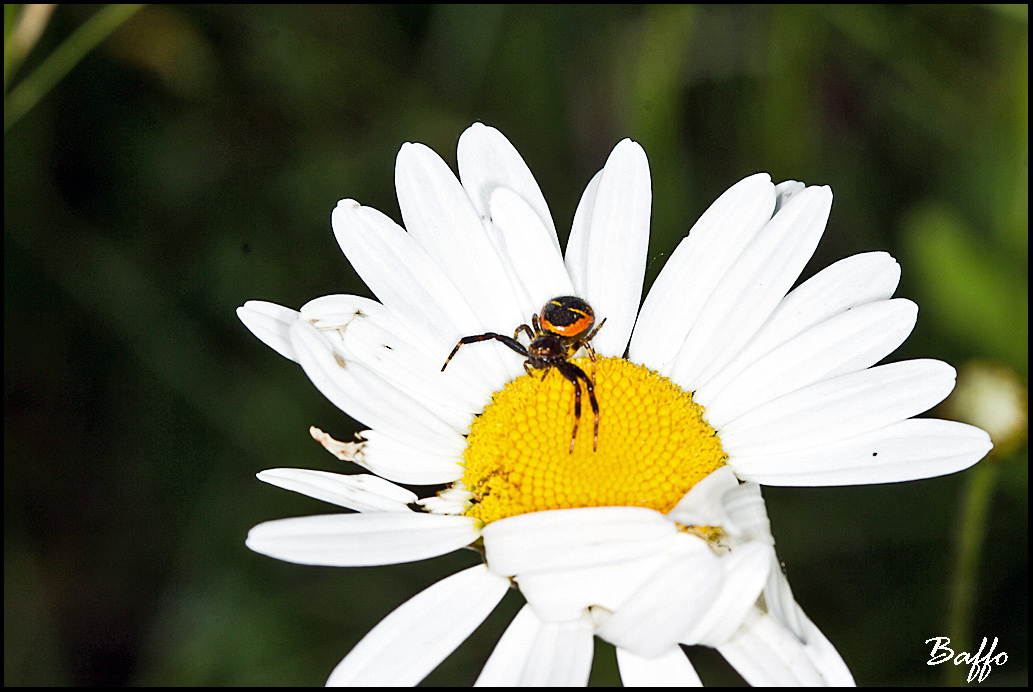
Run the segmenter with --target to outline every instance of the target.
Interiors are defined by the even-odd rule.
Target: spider
[[[574,385],[575,393],[573,432],[569,452],[573,453],[581,412],[581,387],[580,380],[584,382],[594,415],[593,451],[597,448],[599,421],[599,408],[594,389],[594,370],[591,378],[579,367],[569,360],[582,346],[586,349],[593,363],[597,358],[590,342],[605,322],[605,318],[593,329],[595,318],[594,312],[587,302],[575,296],[561,296],[548,301],[538,315],[532,315],[531,326],[522,323],[514,332],[514,338],[491,332],[461,338],[441,369],[443,372],[462,345],[489,340],[497,340],[527,359],[523,363],[525,371],[530,376],[532,369],[544,369],[542,380],[553,367]],[[516,339],[523,331],[531,341],[526,348]]]

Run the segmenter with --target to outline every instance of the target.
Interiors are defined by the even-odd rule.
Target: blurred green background
[[[634,137],[649,153],[654,195],[647,287],[698,215],[728,186],[754,172],[833,186],[836,198],[829,227],[805,276],[857,251],[890,250],[904,268],[899,293],[922,306],[917,329],[891,360],[919,357],[994,364],[1021,388],[1028,377],[1028,22],[1026,6],[798,7],[502,6],[156,6],[143,8],[102,41],[15,123],[5,98],[4,191],[5,498],[4,665],[7,685],[320,685],[340,658],[383,616],[418,591],[477,559],[466,551],[412,565],[350,570],[291,565],[253,554],[242,544],[249,527],[267,519],[332,511],[330,506],[264,485],[253,474],[276,465],[351,471],[310,439],[309,424],[346,440],[357,425],[323,399],[298,368],[260,343],[235,319],[234,308],[253,298],[295,307],[330,292],[370,295],[339,251],[328,224],[335,201],[348,196],[400,219],[393,187],[394,157],[403,141],[426,142],[454,166],[457,137],[475,120],[498,127],[517,147],[537,177],[564,241],[581,191],[619,139]],[[847,488],[764,489],[780,551],[799,602],[842,654],[860,684],[938,685],[952,666],[929,667],[927,639],[966,629],[950,621],[959,526],[967,526],[979,552],[966,551],[974,576],[968,629],[975,638],[996,637],[1009,658],[983,684],[1027,684],[1027,448],[1022,430],[995,438],[999,452],[970,471],[915,483]],[[425,682],[468,685],[522,601],[511,593],[489,621]],[[95,6],[59,6],[24,61],[4,83],[7,97],[99,9]],[[691,651],[704,683],[742,682],[712,650]],[[593,684],[617,683],[613,651],[598,645]],[[9,37],[20,6],[6,6],[5,39]]]

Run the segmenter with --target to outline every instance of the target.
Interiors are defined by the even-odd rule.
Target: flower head
[[[331,684],[416,684],[469,635],[513,585],[528,599],[481,672],[480,684],[585,684],[595,635],[614,644],[625,683],[699,682],[678,644],[713,645],[753,684],[853,683],[842,658],[796,604],[778,563],[758,485],[835,485],[900,481],[954,472],[977,462],[991,447],[985,432],[959,423],[911,418],[941,401],[955,385],[951,366],[927,359],[875,366],[910,334],[918,309],[910,301],[891,298],[900,275],[897,263],[883,252],[843,259],[791,290],[825,229],[832,191],[754,174],[731,188],[702,216],[668,261],[640,309],[651,199],[646,153],[630,139],[619,143],[581,198],[564,255],[543,196],[523,160],[499,131],[476,123],[459,138],[459,180],[434,151],[406,143],[397,157],[396,184],[405,230],[375,210],[344,199],[333,212],[333,229],[344,253],[380,302],[345,294],[315,299],[299,311],[251,301],[237,311],[243,322],[266,343],[298,364],[330,401],[370,428],[346,444],[313,430],[327,449],[377,475],[346,475],[282,468],[259,474],[267,481],[359,512],[281,520],[255,526],[247,544],[258,552],[299,563],[348,566],[410,562],[468,546],[483,552],[484,563],[439,582],[394,611],[349,653],[330,677]],[[577,313],[550,319],[541,309],[559,296],[578,296]],[[434,497],[420,498],[397,484],[448,484]]]

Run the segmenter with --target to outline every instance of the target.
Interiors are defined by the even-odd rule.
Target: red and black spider
[[[595,317],[594,312],[587,302],[575,296],[562,296],[550,300],[542,309],[539,315],[532,315],[531,326],[522,323],[515,331],[513,338],[492,332],[461,338],[441,369],[443,372],[462,345],[489,340],[498,340],[514,351],[525,357],[524,369],[530,375],[532,369],[544,369],[542,380],[553,367],[574,385],[575,393],[573,433],[569,451],[573,453],[581,411],[581,387],[580,380],[584,382],[594,414],[593,452],[597,447],[599,420],[599,407],[594,391],[594,371],[591,379],[580,367],[569,361],[582,346],[586,349],[593,363],[597,358],[590,342],[605,322],[605,317],[594,330]],[[526,348],[516,338],[524,331],[532,341]]]

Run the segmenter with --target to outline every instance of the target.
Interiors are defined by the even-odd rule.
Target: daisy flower
[[[374,209],[343,199],[332,213],[333,231],[345,255],[379,301],[348,295],[320,297],[298,311],[255,300],[237,310],[246,327],[280,354],[298,363],[323,395],[369,429],[343,443],[313,427],[312,435],[339,458],[357,463],[372,474],[344,475],[304,469],[274,469],[258,474],[263,481],[357,511],[266,522],[249,532],[250,549],[296,563],[338,566],[382,565],[420,560],[467,547],[481,552],[484,563],[444,579],[397,608],[370,632],[331,673],[328,685],[418,684],[484,620],[511,586],[528,601],[498,643],[477,679],[482,685],[585,685],[591,665],[593,635],[615,644],[622,681],[628,685],[700,684],[680,644],[714,646],[752,685],[853,684],[840,655],[795,602],[778,562],[759,485],[808,486],[895,482],[941,475],[972,466],[992,447],[983,430],[950,421],[911,418],[940,402],[954,387],[955,370],[934,359],[874,365],[902,344],[915,325],[917,306],[893,297],[900,269],[889,254],[874,252],[843,259],[792,289],[822,235],[832,205],[831,189],[754,175],[733,186],[706,211],[672,255],[640,308],[652,198],[647,159],[638,143],[622,140],[589,184],[577,209],[563,254],[550,211],[529,169],[509,141],[495,129],[475,123],[458,140],[459,179],[429,147],[405,143],[396,160],[396,186],[405,229]],[[445,485],[422,499],[401,485]],[[558,306],[591,306],[556,314],[542,310],[556,298]]]

